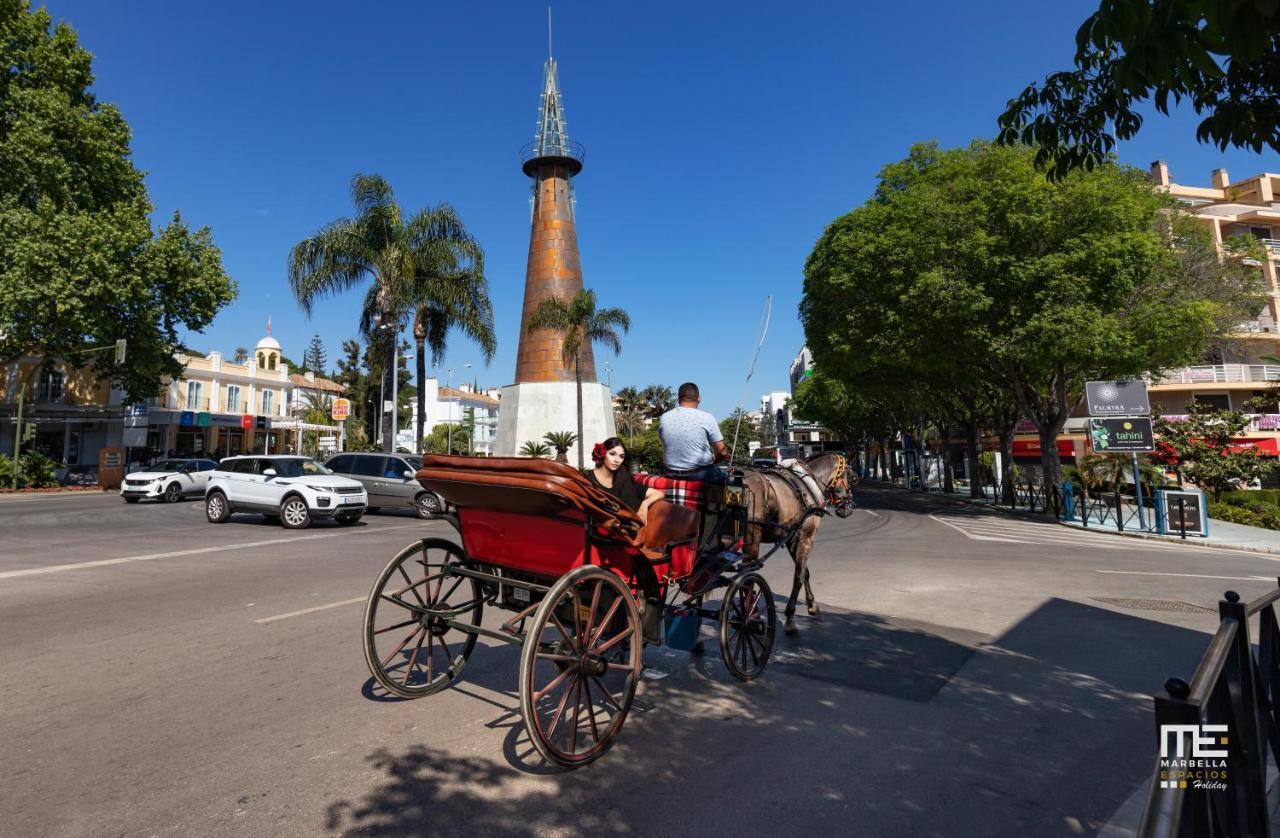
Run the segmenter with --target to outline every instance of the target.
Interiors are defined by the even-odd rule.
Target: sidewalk
[[[1125,530],[1120,530],[1112,518],[1101,524],[1091,519],[1087,528],[1077,519],[1068,521],[1057,519],[1043,512],[1031,512],[1024,508],[1012,510],[1007,506],[996,505],[991,497],[978,499],[970,497],[966,491],[946,494],[935,492],[928,493],[975,506],[989,508],[1006,514],[1040,521],[1053,520],[1064,526],[1120,536],[1149,539],[1198,546],[1208,546],[1273,554],[1280,554],[1280,531],[1209,519],[1209,537],[1188,536],[1184,541],[1179,535],[1162,535],[1140,529],[1136,520],[1126,520]],[[885,482],[876,481],[876,485],[891,485]]]

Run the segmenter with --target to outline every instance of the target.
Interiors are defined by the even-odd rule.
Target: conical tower
[[[583,286],[574,215],[573,177],[582,170],[584,153],[581,145],[569,140],[554,58],[545,63],[537,129],[534,141],[523,148],[521,154],[523,172],[533,179],[532,220],[515,382],[573,381],[575,371],[562,360],[562,334],[554,330],[541,330],[531,335],[524,326],[544,299],[556,297],[568,302]],[[583,381],[595,381],[593,354],[589,345],[581,355]]]
[[[561,331],[547,329],[529,333],[525,325],[543,300],[557,298],[569,302],[583,287],[575,219],[573,178],[583,170],[583,146],[569,139],[555,58],[549,57],[545,64],[535,139],[521,149],[522,171],[533,180],[531,231],[514,384],[503,388],[495,452],[500,455],[514,455],[526,441],[540,441],[547,431],[575,431],[577,398],[574,368],[563,360]],[[592,349],[586,346],[580,359],[583,385],[583,432],[587,447],[615,434],[610,392],[597,381]],[[577,463],[576,448],[570,451],[570,463]]]

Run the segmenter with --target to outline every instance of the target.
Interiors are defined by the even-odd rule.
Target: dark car
[[[442,497],[422,486],[414,476],[422,467],[422,458],[415,455],[349,452],[336,455],[325,463],[326,467],[334,472],[357,480],[363,484],[368,494],[368,511],[372,512],[379,508],[413,508],[420,518],[432,518],[444,512],[448,506]]]

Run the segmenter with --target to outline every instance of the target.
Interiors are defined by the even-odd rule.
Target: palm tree
[[[556,453],[555,460],[561,463],[568,464],[567,456],[567,452],[580,437],[571,431],[563,431],[561,432],[547,432],[543,438],[550,446],[554,448]]]
[[[624,334],[629,328],[630,320],[626,312],[618,308],[597,309],[595,293],[583,288],[569,302],[554,297],[543,300],[530,317],[525,329],[531,332],[546,328],[563,331],[562,356],[565,363],[573,365],[577,387],[577,436],[580,441],[583,435],[583,395],[580,357],[591,343],[598,342],[612,349],[617,355],[620,351],[619,327]],[[585,468],[583,446],[578,445],[578,468]]]
[[[641,393],[641,397],[646,405],[645,409],[649,418],[656,420],[663,414],[675,406],[675,399],[671,388],[660,385],[649,385]]]
[[[615,414],[615,422],[620,433],[628,437],[634,437],[639,435],[645,426],[647,416],[642,411],[633,409],[619,409]]]
[[[236,364],[243,364],[248,360],[249,354],[247,348],[240,346],[235,348],[233,355],[232,362]]]
[[[643,411],[645,404],[645,400],[638,389],[632,386],[628,386],[619,389],[615,395],[615,399],[619,412]]]
[[[551,453],[551,449],[546,443],[534,441],[527,441],[521,448],[519,452],[520,456],[544,458],[549,457]]]
[[[351,191],[356,217],[338,219],[295,245],[290,254],[288,271],[291,290],[308,316],[316,300],[325,296],[341,294],[371,279],[361,326],[364,333],[386,353],[384,375],[393,374],[396,336],[415,305],[424,301],[420,293],[425,279],[464,270],[482,271],[482,252],[450,205],[443,203],[419,211],[406,220],[388,182],[382,176],[357,174],[352,180]],[[394,443],[389,430],[390,416],[384,416],[384,451],[392,452]],[[392,330],[396,335],[381,334]]]

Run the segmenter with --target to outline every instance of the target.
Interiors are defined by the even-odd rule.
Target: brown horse
[[[792,483],[780,473],[785,469],[745,469],[744,482],[748,495],[751,518],[743,548],[750,561],[758,558],[761,543],[783,543],[792,557],[795,566],[793,586],[785,611],[785,631],[795,633],[794,615],[801,585],[805,590],[808,614],[820,620],[820,610],[811,587],[807,561],[822,520],[821,513],[833,507],[837,516],[846,517],[852,512],[851,485],[847,462],[841,454],[823,453],[805,462],[826,494],[823,510],[817,510],[799,497]]]

